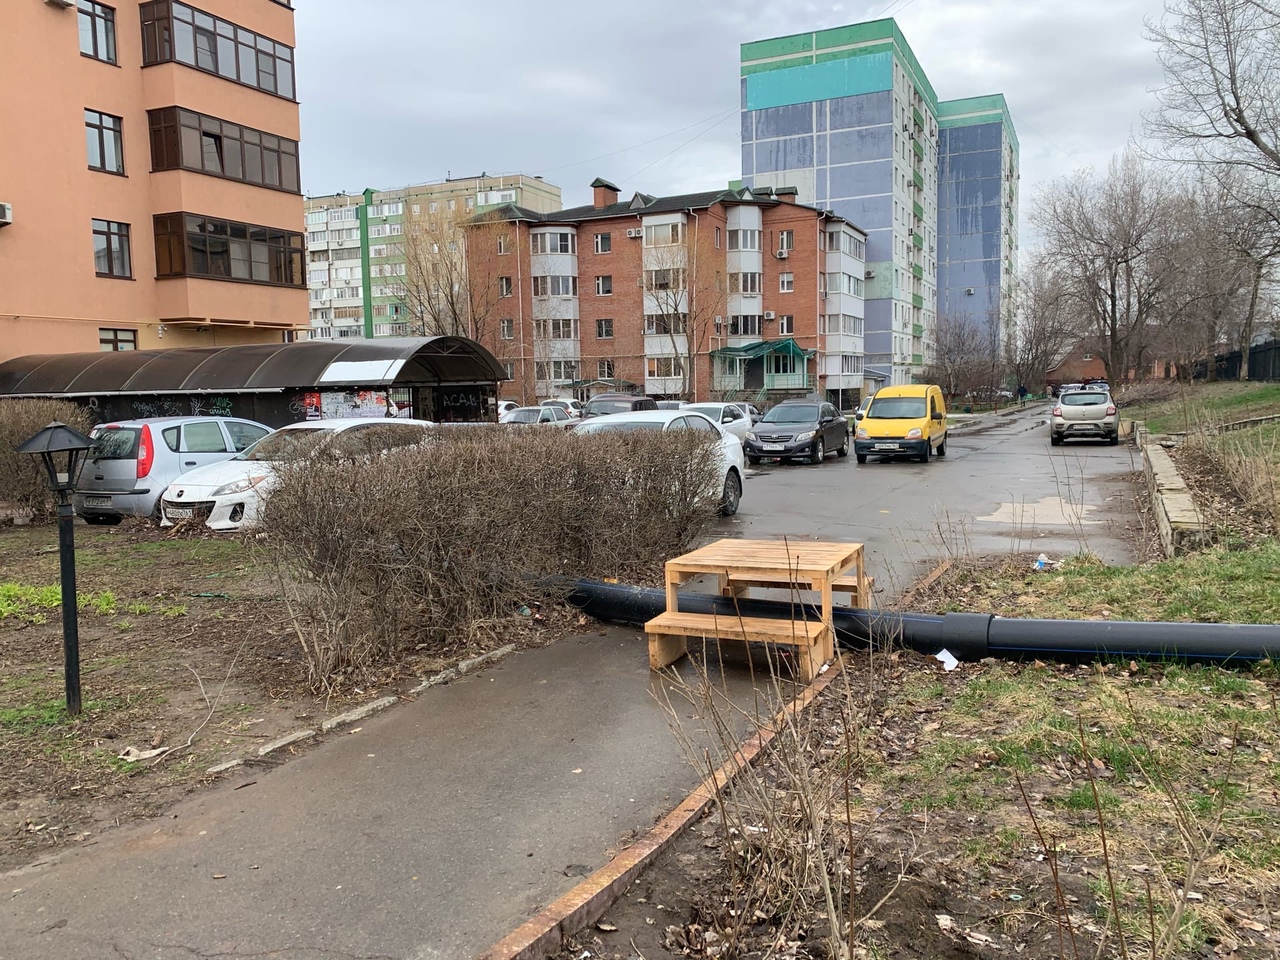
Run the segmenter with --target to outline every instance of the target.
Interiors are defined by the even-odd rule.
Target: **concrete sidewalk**
[[[190,960],[194,956],[277,956],[293,960],[365,957],[460,959],[475,955],[607,860],[625,837],[645,831],[697,783],[656,698],[645,642],[635,630],[610,629],[603,635],[578,638],[523,653],[400,706],[279,766],[239,770],[226,783],[148,823],[110,833],[97,845],[75,849],[58,862],[5,875],[8,900],[0,917],[0,957],[16,960]],[[735,703],[752,713],[755,695],[745,668],[727,667],[724,682]],[[689,728],[700,730],[693,705],[680,703],[677,711]]]

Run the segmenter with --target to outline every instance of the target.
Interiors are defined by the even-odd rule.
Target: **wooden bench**
[[[813,679],[823,662],[834,655],[834,641],[826,625],[820,622],[785,620],[674,612],[667,611],[645,623],[645,630],[648,637],[651,670],[661,670],[687,653],[687,638],[691,637],[761,643],[794,648],[800,677],[806,683]]]
[[[787,575],[767,576],[729,573],[720,577],[721,584],[720,591],[723,596],[743,596],[747,589],[753,587],[795,591],[811,589],[802,585],[797,587]],[[856,574],[841,576],[831,582],[832,593],[849,593],[851,606],[862,609],[868,609],[871,605],[871,593],[874,588],[875,578],[869,576],[865,578],[865,596],[861,595],[858,578]]]

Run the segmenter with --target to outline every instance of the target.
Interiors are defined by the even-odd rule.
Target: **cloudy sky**
[[[1143,38],[1143,17],[1160,17],[1163,0],[855,0],[835,3],[810,0],[553,0],[539,4],[509,0],[361,0],[357,16],[350,0],[298,0],[296,13],[305,190],[312,194],[382,188],[482,172],[539,174],[563,188],[566,206],[589,201],[588,183],[597,175],[612,179],[626,192],[671,193],[713,188],[739,176],[738,64],[739,43],[893,15],[942,99],[1004,92],[1009,103],[1021,143],[1023,219],[1039,185],[1083,166],[1103,167],[1128,141],[1161,78],[1152,48]]]

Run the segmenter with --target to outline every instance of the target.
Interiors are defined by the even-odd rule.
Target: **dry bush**
[[[564,434],[558,431],[455,427],[435,430],[425,444],[339,460],[328,453],[285,468],[265,505],[262,540],[274,560],[316,686],[327,689],[389,661],[409,648],[444,648],[484,636],[523,603],[551,599],[568,588],[554,577],[627,577],[654,570],[664,560],[687,549],[714,516],[719,494],[716,459],[703,436],[691,433]]]
[[[1251,513],[1270,523],[1272,531],[1280,530],[1280,490],[1276,478],[1276,464],[1280,462],[1280,432],[1263,427],[1237,431],[1224,431],[1222,423],[1207,417],[1200,422],[1199,429],[1188,435],[1186,445],[1220,466],[1223,477]]]
[[[55,505],[48,488],[48,480],[40,461],[30,455],[17,453],[15,447],[30,438],[51,422],[58,421],[87,434],[94,424],[84,409],[69,401],[46,399],[0,400],[0,500],[31,512],[33,520],[42,521],[53,517]]]

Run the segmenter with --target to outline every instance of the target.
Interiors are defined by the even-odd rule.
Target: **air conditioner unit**
[[[0,202],[0,227],[10,225],[13,217],[12,210],[12,204]]]
[[[789,255],[789,249],[779,249],[777,252],[776,257],[781,260],[782,259],[788,259]]]
[[[61,8],[71,8],[76,6],[76,0],[45,0],[46,3],[51,6]]]
[[[971,287],[967,287],[965,291],[966,295],[974,295],[975,289]]]
[[[776,315],[774,311],[765,311],[763,315],[764,320],[774,320]]]
[[[864,275],[864,279],[872,279],[876,278],[876,270],[865,270]]]
[[[643,228],[628,228],[625,235],[629,238],[641,238],[643,235]]]

